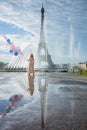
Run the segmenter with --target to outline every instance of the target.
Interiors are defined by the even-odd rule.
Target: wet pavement
[[[12,73],[0,72],[0,130],[52,130],[87,130],[87,78],[85,77],[77,76],[65,73],[60,73],[56,72],[50,73],[36,73],[34,78],[32,77],[28,77],[27,73]],[[20,101],[20,94],[22,93],[23,97]],[[5,111],[6,115],[4,117],[2,116]],[[7,107],[10,106],[12,107]]]

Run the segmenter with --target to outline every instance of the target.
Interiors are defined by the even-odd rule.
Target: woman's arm
[[[30,57],[29,59],[26,60],[29,61],[30,61]]]

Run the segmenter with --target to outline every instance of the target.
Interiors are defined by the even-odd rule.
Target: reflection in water
[[[38,81],[39,85],[38,83],[40,95],[41,103],[41,127],[44,128],[45,128],[45,121],[46,107],[46,96],[47,86],[46,77],[40,77],[39,79],[39,83]]]
[[[7,116],[9,116],[5,119],[2,119],[0,115],[0,130],[17,130],[21,129],[24,130],[24,129],[28,130],[30,129],[35,130],[48,129],[52,129],[57,130],[55,129],[64,130],[86,130],[87,126],[87,83],[83,85],[80,85],[81,81],[77,82],[73,82],[67,79],[67,81],[61,79],[62,75],[58,73],[59,78],[55,73],[49,74],[46,75],[46,79],[44,75],[42,77],[42,73],[36,73],[34,80],[34,92],[33,96],[30,96],[29,92],[27,92],[27,88],[30,87],[28,83],[28,77],[27,73],[23,75],[21,72],[19,77],[18,75],[13,73],[10,75],[14,75],[14,77],[9,78],[9,74],[6,75],[6,77],[0,80],[0,114],[3,112],[6,112]],[[21,102],[18,102],[14,103],[14,107],[10,107],[9,103],[9,99],[10,95],[13,95],[21,93],[24,95],[23,101],[22,99]],[[46,113],[46,107],[48,107],[47,112],[47,116]],[[11,108],[14,110],[12,114],[12,112]],[[46,119],[48,119],[47,123],[46,124]],[[15,80],[15,84],[11,85],[13,84]],[[11,113],[11,115],[8,113],[7,112]],[[56,94],[55,90],[57,90]],[[17,80],[15,78],[16,76]],[[48,81],[49,85],[47,83]],[[11,98],[10,101],[12,100]],[[39,101],[40,98],[40,103]],[[46,102],[48,101],[49,103]],[[2,109],[5,108],[4,110]],[[41,126],[42,128],[39,127]]]
[[[17,79],[17,80],[20,85],[22,90],[23,89],[25,92],[27,88],[27,90],[28,90],[31,96],[35,96],[33,95],[35,90],[39,90],[40,96],[40,103],[41,107],[40,105],[41,109],[41,128],[44,129],[45,127],[45,122],[46,108],[46,98],[47,84],[46,76],[44,73],[43,75],[39,75],[36,77],[35,78],[35,87],[34,84],[34,77],[32,76],[27,76],[27,75],[24,77],[19,78],[21,79]],[[38,89],[35,88],[38,87]],[[28,89],[27,87],[28,85]]]
[[[28,80],[29,86],[27,90],[29,90],[31,97],[33,95],[34,91],[34,76],[28,76]]]
[[[9,98],[9,103],[5,108],[5,112],[3,112],[2,117],[3,118],[8,114],[6,113],[10,113],[12,109],[12,108],[16,103],[20,102],[23,97],[23,95],[21,94],[16,94],[18,95],[14,95]]]
[[[74,111],[75,107],[75,103],[72,99],[71,104],[71,110],[72,122],[72,130],[74,130],[74,120],[73,122],[74,116]]]

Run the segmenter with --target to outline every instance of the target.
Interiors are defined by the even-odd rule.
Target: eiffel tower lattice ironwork
[[[38,52],[37,50],[38,54],[38,58],[39,68],[53,68],[53,62],[50,55],[49,54],[46,44],[45,30],[44,25],[44,15],[45,9],[44,9],[42,4],[41,13],[41,24],[40,37],[40,41],[38,47]]]

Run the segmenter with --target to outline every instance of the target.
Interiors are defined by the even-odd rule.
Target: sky
[[[38,46],[38,45],[40,38],[41,15],[41,12],[42,2],[45,10],[45,27],[46,43],[49,53],[50,54],[52,59],[55,64],[66,63],[74,63],[83,62],[87,61],[87,0],[37,0],[0,0],[0,61],[9,62],[12,58],[12,54],[11,56],[9,52],[9,48],[6,44],[6,41],[2,35],[6,35],[12,42],[16,47],[20,47],[22,51],[28,44],[33,50]]]

